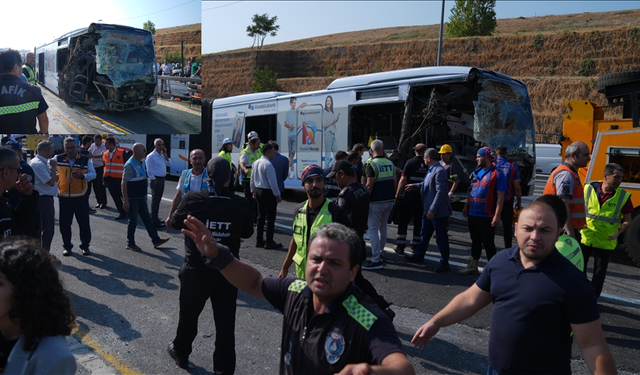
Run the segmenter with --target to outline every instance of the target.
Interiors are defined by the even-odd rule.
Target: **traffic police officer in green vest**
[[[591,282],[595,289],[597,298],[601,294],[610,257],[617,244],[617,238],[631,226],[632,219],[631,215],[634,210],[629,193],[619,187],[624,176],[624,170],[618,163],[608,163],[604,169],[604,181],[597,181],[585,184],[584,191],[586,214],[586,227],[581,231],[582,237],[581,241],[585,265],[585,272],[589,258],[593,255],[594,259],[593,276]]]
[[[244,192],[244,196],[248,199],[252,208],[254,224],[256,222],[257,216],[257,205],[250,188],[251,171],[253,163],[259,159],[262,155],[260,139],[254,131],[256,135],[250,139],[246,148],[242,150],[239,156],[239,163],[240,167],[239,170]]]
[[[21,80],[22,74],[22,60],[19,52],[11,49],[0,51],[0,128],[4,133],[13,134],[37,134],[38,132],[44,134],[48,133],[49,121],[46,112],[48,106],[42,95],[41,89],[34,85],[29,84]],[[36,127],[36,118],[38,119],[39,127],[39,132]]]
[[[298,205],[294,210],[293,231],[293,237],[290,243],[287,255],[284,261],[278,277],[281,278],[287,277],[289,268],[292,262],[295,262],[296,276],[304,279],[307,258],[309,239],[318,228],[324,224],[335,222],[348,226],[350,224],[348,215],[339,205],[325,198],[324,194],[325,180],[324,171],[319,165],[307,165],[303,171],[301,177],[302,185],[308,196],[308,200]]]
[[[28,52],[25,57],[25,63],[22,67],[22,76],[24,80],[28,83],[36,85],[36,81],[34,69],[35,63],[35,54],[32,52]]]

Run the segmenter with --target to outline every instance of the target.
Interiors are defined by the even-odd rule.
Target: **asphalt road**
[[[166,353],[166,346],[174,337],[178,316],[179,269],[183,261],[183,236],[176,231],[161,230],[160,237],[170,236],[171,240],[162,249],[154,249],[143,227],[139,226],[136,233],[137,244],[144,249],[140,254],[126,250],[126,223],[112,220],[117,214],[109,198],[110,207],[91,215],[93,238],[91,248],[93,254],[87,257],[77,254],[63,259],[60,234],[54,237],[52,253],[62,259],[61,275],[73,300],[79,329],[70,340],[80,366],[80,373],[173,374],[188,373],[177,366]],[[409,264],[393,251],[396,233],[395,225],[390,226],[383,271],[364,271],[365,277],[391,302],[397,315],[394,323],[410,360],[418,374],[444,373],[449,374],[486,373],[491,307],[486,308],[468,320],[441,330],[425,349],[417,350],[410,345],[410,340],[417,328],[443,307],[457,294],[473,284],[475,277],[458,275],[457,270],[463,266],[469,254],[470,242],[466,225],[454,219],[450,229],[453,267],[451,273],[435,274],[437,249],[433,240],[424,265]],[[616,259],[612,262],[599,304],[603,328],[621,374],[640,374],[640,270],[624,259]],[[236,331],[237,374],[274,374],[278,372],[282,316],[268,304],[240,292],[238,300]],[[212,373],[212,355],[215,337],[211,308],[207,306],[200,317],[199,330],[190,359],[192,374]],[[266,274],[276,277],[286,253],[286,249],[270,250],[254,248],[255,238],[244,240],[240,253],[241,258]],[[294,206],[305,196],[287,190],[278,211],[276,241],[287,245],[291,238],[290,230]],[[575,344],[571,368],[576,375],[589,373]],[[176,181],[167,181],[160,214],[167,215]],[[74,242],[78,242],[78,229],[74,227]],[[502,236],[495,236],[499,247],[502,243]]]
[[[157,105],[143,110],[135,110],[123,112],[108,112],[101,110],[92,110],[87,106],[76,103],[72,105],[66,103],[52,92],[40,85],[44,97],[49,107],[47,114],[49,121],[49,134],[96,134],[100,133],[125,134],[192,134],[201,132],[201,106],[191,106],[187,103],[172,101],[169,95],[157,100]],[[177,82],[172,82],[172,89],[174,85],[178,91],[186,91],[184,84]]]

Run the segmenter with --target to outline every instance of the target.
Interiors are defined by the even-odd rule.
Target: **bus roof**
[[[467,77],[474,68],[470,67],[447,66],[445,67],[425,67],[405,69],[392,71],[367,74],[336,79],[326,88],[330,90],[351,87],[364,86],[373,84],[430,77],[437,77],[454,76],[463,78]]]
[[[292,94],[291,92],[283,92],[272,91],[268,92],[264,92],[248,94],[234,96],[230,97],[215,99],[212,104],[213,108],[219,107],[231,104],[240,104],[259,100],[270,99],[275,98],[280,96]]]
[[[135,32],[139,32],[150,33],[150,31],[122,25],[111,24],[91,23],[88,27],[80,28],[62,35],[63,36],[53,39],[56,41],[79,35],[85,34],[92,31],[97,30],[126,30]]]

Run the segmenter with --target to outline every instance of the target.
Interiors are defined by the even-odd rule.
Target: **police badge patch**
[[[341,333],[337,332],[330,332],[327,336],[325,343],[325,353],[328,363],[332,365],[338,362],[345,349],[345,340]]]

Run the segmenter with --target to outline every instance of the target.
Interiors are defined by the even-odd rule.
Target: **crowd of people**
[[[309,164],[301,173],[301,184],[308,198],[294,208],[292,236],[278,277],[267,277],[239,259],[240,242],[256,234],[256,248],[281,249],[274,237],[274,225],[289,169],[289,158],[279,154],[276,141],[263,142],[253,130],[241,151],[237,173],[228,155],[231,139],[225,139],[218,155],[207,162],[203,150],[190,151],[191,168],[182,172],[167,219],[158,218],[159,197],[163,194],[166,169],[170,163],[162,139],[156,139],[151,154],[142,143],[136,143],[130,156],[111,138],[84,136],[79,147],[75,138],[54,136],[38,144],[36,156],[26,165],[17,141],[0,146],[0,187],[9,194],[0,207],[2,237],[23,235],[37,238],[38,243],[26,239],[0,246],[0,303],[17,303],[16,298],[2,293],[3,286],[18,294],[18,280],[1,265],[5,257],[27,256],[54,270],[60,260],[49,253],[53,236],[54,196],[58,196],[59,224],[65,256],[72,255],[71,227],[74,216],[79,226],[81,254],[89,257],[91,238],[89,194],[94,191],[98,210],[107,207],[106,190],[110,192],[119,213],[115,220],[128,219],[126,249],[141,251],[134,238],[139,215],[155,248],[170,240],[158,237],[157,226],[178,229],[184,233],[186,260],[180,269],[179,316],[176,334],[166,350],[179,367],[187,368],[201,313],[207,301],[211,300],[217,334],[213,359],[214,373],[233,374],[236,366],[234,330],[238,289],[267,301],[284,314],[280,370],[282,374],[323,373],[414,373],[392,322],[396,313],[361,271],[384,269],[383,250],[391,211],[401,210],[395,251],[413,263],[422,263],[433,234],[441,257],[434,273],[450,272],[449,219],[452,214],[450,199],[459,182],[449,144],[438,149],[418,143],[401,173],[387,157],[381,140],[370,142],[370,158],[361,163],[364,146],[357,143],[350,152],[337,150],[331,169]],[[416,331],[411,343],[421,349],[441,328],[466,319],[490,303],[494,303],[490,336],[488,373],[570,373],[571,344],[575,337],[591,373],[615,373],[615,365],[604,338],[597,306],[613,243],[629,227],[632,204],[628,193],[619,188],[623,171],[616,163],[607,165],[602,181],[582,186],[578,172],[589,160],[589,149],[578,141],[567,148],[564,164],[549,176],[544,195],[523,208],[518,167],[508,161],[508,149],[479,148],[463,214],[467,219],[472,245],[468,264],[458,272],[462,275],[480,274],[478,263],[484,247],[488,262],[477,281]],[[69,334],[74,318],[62,297],[60,319],[54,330],[31,331],[33,322],[9,313],[7,329],[0,315],[1,346],[7,368],[37,366],[15,353],[33,350],[48,359],[58,339]],[[65,373],[75,371],[75,363],[63,349],[48,361],[37,362]],[[496,248],[495,229],[503,220],[505,250]],[[590,283],[585,275],[588,258],[594,257],[594,277]],[[240,177],[245,196],[237,195],[230,187]],[[534,346],[549,360],[539,361],[527,352]],[[515,246],[505,246],[513,242],[513,209],[521,210],[515,226]],[[365,233],[370,241],[371,257],[367,262]],[[151,213],[145,196],[150,188],[152,196]],[[410,221],[414,223],[412,240],[407,240]],[[288,276],[293,263],[296,277]]]

